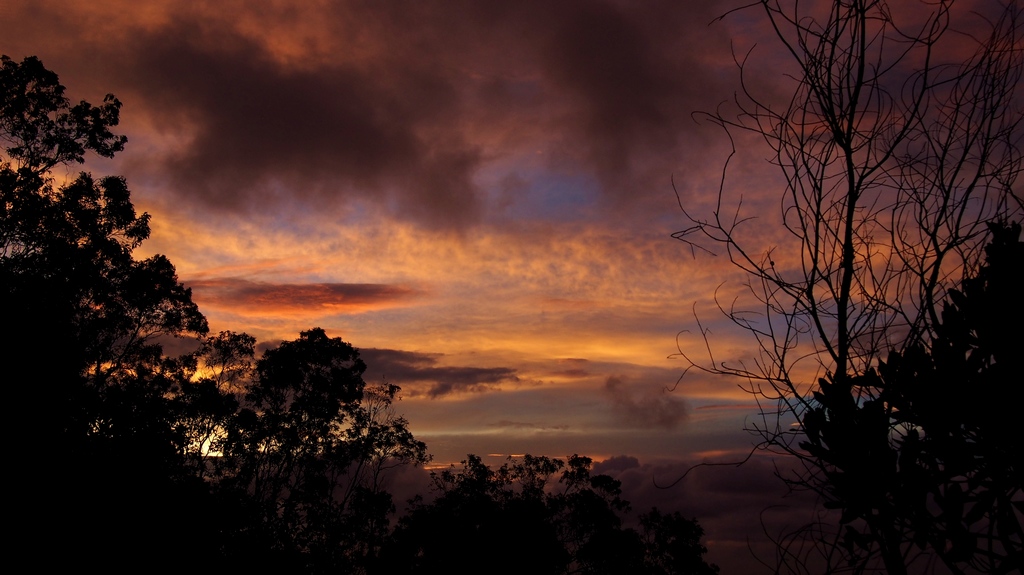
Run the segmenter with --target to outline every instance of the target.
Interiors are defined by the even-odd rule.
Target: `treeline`
[[[416,498],[400,518],[384,481],[391,467],[428,462],[426,444],[415,439],[394,407],[399,387],[386,383],[369,385],[361,378],[366,367],[354,346],[315,328],[256,357],[254,337],[229,331],[210,335],[207,322],[165,256],[135,259],[134,251],[150,234],[149,215],[136,213],[124,178],[81,175],[56,188],[50,170],[81,163],[89,151],[108,158],[123,149],[127,138],[115,134],[121,103],[109,94],[101,105],[71,104],[56,76],[33,57],[18,63],[4,56],[0,64],[0,136],[6,156],[0,158],[0,275],[4,324],[2,358],[8,412],[11,548],[38,564],[96,565],[115,570],[162,569],[304,572],[350,572],[517,571],[543,573],[715,573],[703,559],[702,532],[696,521],[652,510],[626,525],[627,502],[620,497],[619,483],[604,475],[590,476],[591,460],[573,455],[567,461],[529,456],[493,470],[471,455],[461,468],[434,473],[432,499]],[[194,342],[191,352],[170,357],[161,344],[175,338]]]

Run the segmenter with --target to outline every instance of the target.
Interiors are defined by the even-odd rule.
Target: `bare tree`
[[[915,407],[886,395],[886,379],[877,375],[889,361],[923,349],[926,355],[943,335],[943,305],[983,269],[985,248],[1000,225],[1022,220],[1024,205],[1016,181],[1021,170],[1022,104],[1018,90],[1024,59],[1019,8],[1010,3],[990,20],[979,14],[957,21],[951,0],[889,6],[882,0],[842,0],[805,4],[792,0],[762,0],[741,9],[761,10],[794,67],[791,99],[782,105],[760,98],[749,80],[748,55],[737,60],[742,82],[733,113],[717,112],[702,115],[724,129],[734,147],[739,135],[755,134],[766,144],[785,185],[779,192],[783,244],[767,245],[748,233],[756,219],[730,182],[727,160],[712,213],[697,213],[679,199],[688,227],[674,235],[703,254],[724,255],[747,276],[750,299],[718,304],[728,318],[752,337],[757,348],[752,362],[719,362],[710,352],[715,346],[702,326],[694,346],[679,345],[691,369],[742,378],[763,409],[753,431],[763,449],[795,457],[797,471],[781,474],[794,487],[817,491],[826,506],[841,509],[841,529],[809,528],[833,569],[844,565],[855,571],[880,564],[891,573],[904,573],[927,555],[955,573],[967,569],[1001,572],[1021,567],[1021,470],[995,497],[1006,505],[986,504],[992,486],[976,478],[977,469],[958,470],[938,455],[927,476],[912,474],[928,466],[907,454],[926,431],[907,412]],[[945,503],[958,489],[966,502],[955,521]],[[931,482],[911,507],[904,485]],[[921,522],[928,513],[950,523],[938,531]],[[978,441],[959,425],[962,442]]]

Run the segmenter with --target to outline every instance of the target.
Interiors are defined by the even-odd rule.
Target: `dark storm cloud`
[[[716,69],[704,60],[711,46],[726,46],[719,29],[710,29],[707,25],[721,10],[713,3],[609,3],[587,2],[575,6],[559,23],[543,53],[543,65],[550,82],[560,89],[568,101],[573,103],[566,126],[584,151],[586,164],[602,179],[606,193],[622,197],[634,197],[637,191],[656,182],[648,181],[645,166],[652,158],[671,157],[678,161],[683,160],[685,139],[694,139],[690,113],[710,105],[707,96],[721,82]],[[656,160],[660,172],[656,177],[668,179],[670,167]]]
[[[576,105],[572,111],[577,129],[587,138],[590,159],[605,175],[622,173],[628,170],[633,145],[640,135],[653,136],[664,144],[672,146],[674,137],[669,128],[667,111],[663,105],[664,98],[672,92],[675,84],[667,55],[660,54],[653,38],[645,36],[640,23],[622,10],[607,4],[589,3],[579,7],[576,17],[563,19],[544,52],[546,71],[552,81],[564,89]]]
[[[421,385],[408,384],[426,384],[426,389],[421,392],[432,399],[452,394],[485,391],[505,382],[519,382],[516,369],[502,367],[492,368],[465,366],[437,366],[438,360],[442,355],[397,350],[368,348],[360,350],[361,356],[368,366],[366,380],[372,381],[380,377],[399,385],[405,390],[414,394],[421,389]]]
[[[326,62],[308,66],[281,64],[265,47],[222,28],[214,30],[193,21],[180,21],[134,38],[132,56],[126,71],[133,77],[133,85],[161,126],[171,129],[181,122],[191,133],[191,143],[162,160],[175,190],[203,203],[224,208],[259,206],[276,195],[303,196],[311,200],[335,200],[355,194],[388,199],[395,193],[398,205],[440,225],[458,225],[476,217],[477,202],[471,176],[478,162],[478,152],[453,132],[431,134],[430,124],[451,115],[458,100],[455,90],[443,79],[412,67],[397,65],[385,70],[343,62]]]
[[[608,377],[604,387],[604,392],[611,402],[614,411],[624,423],[635,427],[673,429],[685,420],[688,414],[688,406],[681,398],[669,394],[661,387],[655,393],[647,392],[637,395],[621,377]]]
[[[310,311],[322,313],[325,307],[344,312],[355,312],[395,305],[416,296],[418,291],[404,286],[381,284],[316,283],[304,284],[286,284],[257,282],[236,278],[216,278],[185,282],[195,293],[196,301],[203,305],[213,305],[218,307],[263,313],[297,312]]]
[[[56,2],[13,14],[48,26],[18,26],[20,48],[45,47],[49,65],[57,64],[90,85],[116,92],[125,103],[124,118],[140,117],[178,147],[130,158],[132,175],[159,182],[192,205],[228,210],[270,209],[296,199],[329,209],[352,199],[366,200],[406,218],[437,227],[463,227],[479,220],[486,204],[474,178],[489,161],[540,152],[555,172],[597,176],[609,197],[634,199],[668,193],[667,180],[695,142],[690,112],[708,106],[707,93],[726,94],[721,69],[707,54],[728,49],[724,27],[707,27],[723,9],[705,3],[519,2],[513,4],[472,2],[372,3],[337,1],[308,6],[202,5],[155,4],[146,12],[100,2],[92,12],[83,8],[70,17]]]

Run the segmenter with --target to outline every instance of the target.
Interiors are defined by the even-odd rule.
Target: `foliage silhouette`
[[[33,57],[20,63],[0,58],[0,142],[0,303],[6,327],[0,353],[9,386],[9,405],[24,409],[21,419],[8,423],[10,436],[32,438],[14,446],[17,459],[30,462],[30,473],[11,517],[22,525],[14,547],[27,554],[41,545],[59,545],[67,560],[125,571],[158,561],[166,568],[274,568],[287,571],[354,570],[380,549],[393,507],[382,480],[393,465],[426,462],[425,444],[416,440],[392,407],[400,388],[387,384],[367,386],[361,377],[365,367],[354,347],[315,328],[255,359],[253,337],[226,331],[209,338],[206,320],[164,256],[135,260],[134,252],[150,234],[149,215],[136,213],[124,178],[81,175],[57,187],[50,172],[56,166],[82,162],[87,150],[108,157],[121,150],[127,139],[110,131],[118,124],[120,101],[107,95],[102,106],[71,105],[55,75]],[[178,357],[166,356],[161,342],[170,337],[191,339],[197,350]]]
[[[841,509],[839,529],[822,522],[807,530],[830,570],[883,568],[892,574],[940,563],[955,574],[966,569],[1001,573],[1020,567],[1021,542],[1019,520],[1010,501],[1021,492],[1018,463],[1004,454],[1015,433],[990,422],[999,413],[1010,349],[1021,349],[1019,337],[1004,337],[1000,354],[977,338],[998,318],[1019,320],[1019,296],[1000,299],[997,307],[983,308],[976,278],[997,274],[991,255],[1019,249],[1010,222],[1022,219],[1024,205],[1014,185],[1021,169],[1022,116],[1017,89],[1024,66],[1019,8],[1009,3],[981,36],[959,35],[974,42],[975,52],[959,61],[943,62],[950,39],[952,0],[914,6],[904,25],[882,0],[835,0],[826,11],[779,0],[756,2],[795,66],[792,100],[780,107],[762,101],[745,82],[733,117],[721,112],[705,115],[731,138],[744,131],[768,144],[783,178],[778,247],[749,234],[751,220],[723,178],[713,213],[703,217],[681,205],[690,226],[675,236],[706,253],[723,248],[730,261],[749,278],[751,308],[739,301],[719,308],[754,340],[753,362],[700,360],[692,350],[714,347],[703,327],[695,345],[679,350],[694,369],[742,378],[761,406],[760,420],[750,430],[761,439],[758,448],[794,457],[796,471],[783,477],[792,487],[818,492],[827,506]],[[808,555],[795,557],[802,540],[788,537],[780,569],[802,572]],[[1004,294],[1012,282],[997,281],[990,288]],[[990,242],[988,267],[983,265],[983,249]],[[982,438],[995,451],[983,455]]]
[[[395,417],[390,407],[399,389],[392,385],[367,387],[361,376],[366,367],[355,348],[338,338],[329,338],[321,328],[300,333],[300,338],[268,350],[256,364],[254,377],[246,389],[242,409],[226,423],[225,455],[232,468],[223,486],[243,491],[252,501],[261,526],[270,533],[276,547],[306,558],[308,569],[351,568],[351,561],[363,561],[366,554],[375,554],[388,524],[387,515],[394,509],[389,495],[381,489],[382,468],[401,463],[426,463],[426,445],[414,439],[404,418]]]
[[[129,562],[136,555],[160,556],[173,550],[174,534],[193,522],[187,510],[202,518],[201,486],[189,483],[176,455],[172,413],[167,407],[167,396],[176,384],[177,361],[163,357],[157,336],[194,336],[206,333],[206,321],[175,276],[174,268],[162,255],[136,261],[131,254],[149,234],[148,214],[136,215],[125,180],[113,176],[96,180],[86,172],[56,189],[49,171],[54,165],[81,162],[87,149],[108,157],[122,148],[126,139],[111,132],[118,122],[119,102],[110,95],[99,109],[84,102],[72,107],[56,77],[33,57],[19,64],[0,57],[0,136],[5,153],[0,162],[0,297],[5,324],[2,358],[12,392],[11,405],[27,407],[11,431],[13,437],[33,437],[15,447],[19,456],[32,463],[33,476],[14,514],[30,528],[21,533],[43,533],[55,528],[42,522],[59,516],[68,552],[83,557]]]
[[[640,516],[639,530],[622,525],[630,505],[620,497],[619,482],[603,475],[590,476],[591,459],[575,455],[563,460],[526,455],[492,470],[476,456],[470,455],[460,471],[453,468],[431,473],[437,498],[427,504],[421,499],[412,500],[410,512],[401,518],[392,543],[381,556],[380,572],[477,572],[481,567],[499,560],[501,572],[562,573],[671,573],[714,574],[718,568],[703,561],[706,550],[699,542],[704,533],[694,520],[687,520],[677,513],[665,516],[655,510]]]
[[[803,422],[807,438],[800,446],[819,461],[828,480],[827,504],[841,510],[846,527],[843,544],[853,559],[872,550],[872,544],[883,534],[894,534],[921,547],[930,546],[952,569],[964,565],[977,570],[1007,572],[1021,569],[1024,533],[1019,520],[1023,459],[1014,423],[1016,407],[997,399],[1008,395],[1013,377],[1011,356],[1024,347],[1020,330],[1006,330],[1001,325],[1024,325],[1024,303],[1015,287],[1020,282],[1015,274],[1024,266],[1024,244],[1020,240],[1020,226],[993,226],[993,242],[986,247],[986,265],[963,283],[963,291],[950,290],[929,350],[918,344],[892,353],[873,370],[852,378],[850,383],[871,398],[858,403],[832,382],[822,381]]]
[[[64,94],[65,88],[59,83],[57,75],[44,67],[38,58],[28,56],[20,64],[3,55],[0,59],[0,85],[4,91],[0,108],[0,138],[5,142],[4,149],[11,160],[17,164],[19,172],[24,170],[40,177],[57,164],[83,163],[85,151],[90,150],[105,158],[123,150],[127,137],[115,135],[109,129],[118,125],[121,103],[111,94],[106,95],[102,106],[96,108],[84,101],[72,106]]]

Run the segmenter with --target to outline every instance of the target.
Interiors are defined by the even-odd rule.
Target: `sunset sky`
[[[383,377],[403,388],[398,408],[441,465],[478,453],[494,464],[509,454],[588,455],[635,492],[634,507],[675,505],[707,528],[711,560],[729,567],[746,551],[746,537],[760,536],[759,513],[785,491],[771,479],[766,456],[739,472],[710,471],[660,492],[651,479],[668,483],[695,461],[743,458],[754,441],[743,429],[758,410],[736,381],[686,374],[676,346],[706,357],[694,316],[712,335],[717,361],[750,358],[751,342],[730,329],[714,305],[743,294],[743,280],[723,258],[696,253],[669,236],[686,225],[678,203],[700,214],[711,211],[730,145],[719,129],[693,113],[729,104],[740,84],[735,58],[751,52],[746,78],[770,102],[791,96],[790,65],[757,9],[717,18],[746,1],[590,2],[94,1],[0,0],[0,52],[18,60],[34,54],[59,75],[71,99],[98,102],[110,91],[123,102],[120,129],[130,140],[115,160],[89,159],[84,170],[126,176],[137,208],[152,214],[153,234],[136,255],[167,254],[214,330],[247,331],[269,346],[316,325],[362,349],[370,382]],[[751,237],[766,247],[784,242],[777,228],[780,182],[760,141],[739,138],[725,185],[744,198]],[[78,166],[54,176],[73,177]]]

